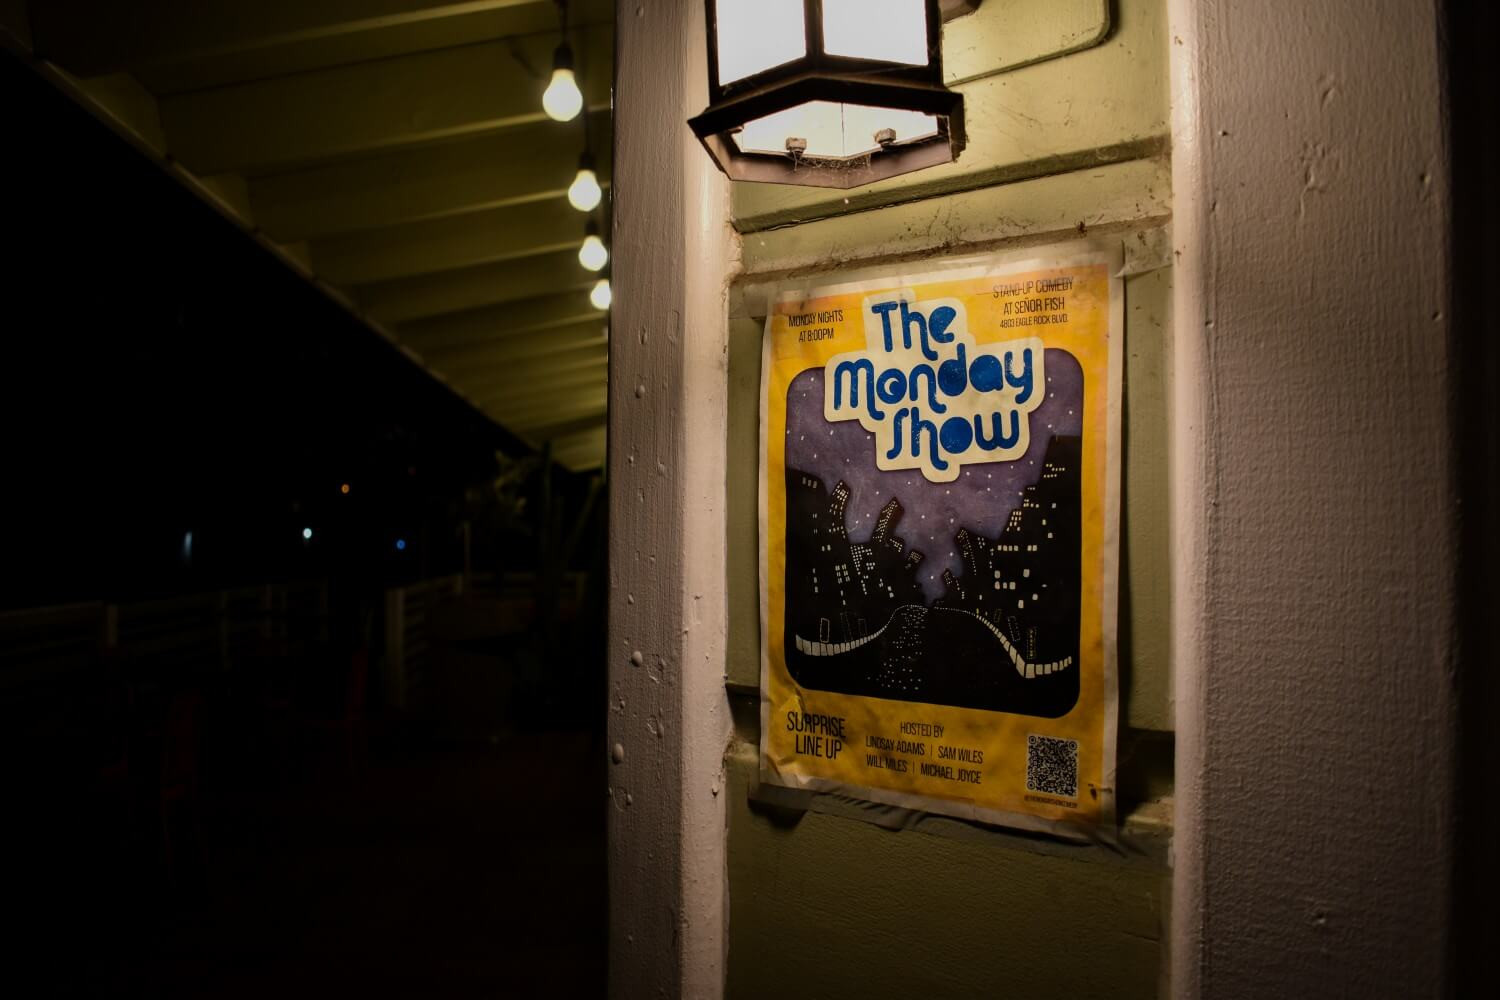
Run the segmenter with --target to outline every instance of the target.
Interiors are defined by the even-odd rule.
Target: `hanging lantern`
[[[957,159],[965,144],[962,96],[943,87],[941,32],[943,18],[970,11],[977,3],[967,0],[707,0],[710,107],[689,122],[712,157],[731,179],[840,188],[850,188]]]

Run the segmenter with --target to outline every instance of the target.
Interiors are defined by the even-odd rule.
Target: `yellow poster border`
[[[763,783],[848,796],[897,807],[1080,839],[1115,822],[1116,751],[1118,718],[1118,607],[1124,309],[1123,248],[1119,243],[1091,240],[1009,251],[935,259],[783,281],[770,290],[763,333],[760,396],[759,497],[760,651],[760,778]],[[775,353],[774,327],[780,306],[908,288],[922,298],[955,293],[979,281],[998,282],[1031,272],[1083,270],[1099,276],[1108,299],[1102,311],[1104,347],[1091,340],[1092,323],[1069,324],[1065,332],[1047,331],[1047,341],[1079,354],[1085,370],[1085,428],[1083,481],[1084,527],[1080,655],[1096,641],[1098,662],[1080,677],[1092,677],[1074,709],[1055,720],[812,691],[800,688],[786,671],[780,634],[782,615],[772,592],[773,571],[784,575],[784,457],[785,389]],[[998,795],[933,795],[808,772],[805,763],[775,751],[771,717],[791,703],[809,711],[836,703],[884,703],[885,712],[907,704],[912,714],[966,720],[953,737],[988,745],[997,728],[1013,737],[1022,731],[1080,739],[1079,802],[1070,808],[1046,796],[1029,797],[1013,786]],[[813,354],[822,361],[851,346],[848,338],[825,340]],[[1096,429],[1103,426],[1102,456],[1094,456]],[[1014,779],[1015,763],[1013,754],[1003,769]],[[1098,366],[1106,370],[1102,394],[1098,389]],[[1087,733],[1079,729],[1081,715],[1090,715]],[[1083,759],[1084,748],[1092,744],[1096,752]],[[990,340],[1026,335],[1005,332]]]

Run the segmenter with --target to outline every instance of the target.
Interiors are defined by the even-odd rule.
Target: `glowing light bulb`
[[[398,538],[395,543],[395,548],[399,551],[405,551],[407,544],[405,540]]]
[[[583,96],[577,84],[573,70],[572,53],[568,45],[562,45],[556,50],[554,58],[554,70],[550,82],[543,95],[543,108],[547,115],[555,121],[564,122],[571,121],[579,115],[583,106]]]
[[[589,212],[597,208],[602,199],[602,191],[593,168],[592,158],[585,154],[577,174],[568,191],[568,200],[575,209],[582,212]]]
[[[302,536],[305,541],[310,541],[313,536],[313,530],[309,527],[305,527],[302,531]]]
[[[608,250],[591,224],[584,242],[579,251],[578,258],[583,267],[592,272],[599,272],[608,264],[609,256]]]
[[[602,279],[595,284],[590,293],[590,300],[594,307],[606,312],[612,304],[612,294],[609,279]]]

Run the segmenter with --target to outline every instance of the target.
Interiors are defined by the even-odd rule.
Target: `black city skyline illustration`
[[[908,547],[898,532],[904,509],[897,495],[886,501],[867,540],[851,539],[846,518],[852,490],[842,479],[830,490],[817,475],[789,467],[786,471],[786,663],[793,680],[806,688],[855,695],[1047,717],[1065,715],[1077,701],[1079,690],[1078,642],[1081,541],[1080,436],[1056,434],[1048,442],[1036,481],[1023,488],[998,537],[991,538],[961,525],[953,537],[963,565],[960,576],[945,568],[941,596],[928,602],[917,579],[924,552]]]

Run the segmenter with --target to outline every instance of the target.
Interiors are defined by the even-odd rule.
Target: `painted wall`
[[[1169,523],[1167,495],[1170,175],[1167,47],[1164,0],[987,0],[977,15],[950,23],[945,40],[949,74],[964,80],[971,144],[959,163],[847,193],[739,184],[732,195],[744,266],[730,298],[727,502],[729,636],[725,671],[737,726],[728,757],[729,997],[887,996],[1150,997],[1161,991],[1170,879],[1166,862],[1172,750]],[[1120,239],[1127,250],[1125,483],[1121,650],[1123,732],[1120,781],[1126,818],[1123,850],[1066,846],[931,818],[899,833],[860,820],[857,810],[820,797],[811,811],[783,808],[757,788],[759,654],[756,520],[759,368],[765,291],[786,276],[813,280],[845,269],[1072,239],[1081,233]]]

